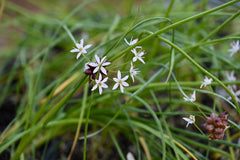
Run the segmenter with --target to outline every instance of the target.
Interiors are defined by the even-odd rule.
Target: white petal
[[[138,59],[143,63],[145,64],[144,60],[140,57]]]
[[[114,81],[118,83],[119,81],[119,79],[115,78],[113,78]]]
[[[82,52],[79,52],[77,56],[77,59],[80,57]]]
[[[119,83],[116,83],[113,87],[112,90],[115,90],[117,87],[118,89]]]
[[[126,81],[127,80],[129,76],[128,75],[123,78],[122,77],[122,81]]]
[[[79,49],[80,47],[83,48],[83,46],[84,40],[82,38],[80,41],[80,45]]]
[[[183,117],[184,120],[188,122],[192,122],[191,121],[189,118]]]
[[[86,54],[88,52],[84,49],[80,50],[82,51],[82,53]]]
[[[137,44],[138,39],[134,39],[136,40],[131,41],[131,45],[135,44],[136,42]]]
[[[102,66],[106,66],[112,64],[109,62],[105,62],[102,64]]]
[[[98,56],[96,55],[95,54],[95,59],[99,65],[100,61],[100,60]]]
[[[93,73],[97,73],[99,69],[99,66],[97,66],[93,71]]]
[[[106,58],[106,56],[104,56],[101,61],[100,63],[103,63]]]
[[[92,44],[87,44],[89,45],[84,46],[85,51],[86,50],[92,46]]]
[[[133,57],[133,61],[134,63],[137,59],[137,57]]]
[[[141,52],[138,54],[141,58],[145,53],[144,52]]]
[[[134,83],[134,77],[135,76],[131,75],[133,81]]]
[[[83,46],[79,43],[77,43],[75,44],[78,49],[82,47]]]
[[[130,151],[127,155],[127,160],[135,160],[135,159],[132,153]]]
[[[122,82],[122,85],[124,86],[128,86],[130,85],[126,82]]]
[[[118,76],[117,74],[119,80],[120,78],[121,80],[121,73],[118,69]]]
[[[97,67],[99,65],[97,63],[91,62],[88,64],[93,67]]]
[[[101,96],[102,93],[102,87],[99,87],[99,92]]]
[[[126,38],[124,38],[124,40],[126,43],[127,44],[130,46],[130,45]]]
[[[108,79],[108,77],[107,77],[103,79],[102,82],[103,83],[105,83]]]
[[[107,86],[105,83],[102,83],[102,88],[108,88],[108,84]]]
[[[99,74],[99,78],[98,78],[100,82],[102,80],[102,76],[103,75]]]
[[[120,83],[120,89],[122,93],[124,92],[124,88]]]
[[[75,48],[70,51],[70,52],[74,53],[75,52],[80,52],[78,51],[80,50]]]
[[[91,90],[91,91],[95,90],[98,86],[96,83]]]
[[[136,56],[137,52],[135,48],[130,51],[135,54]]]
[[[107,75],[107,72],[105,68],[103,67],[101,67],[101,70],[103,74]]]

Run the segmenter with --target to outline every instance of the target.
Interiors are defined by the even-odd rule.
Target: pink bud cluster
[[[229,128],[228,120],[226,112],[221,113],[219,116],[218,116],[212,112],[210,116],[211,117],[205,117],[206,123],[203,124],[203,126],[209,133],[209,138],[210,140],[214,139],[218,140],[222,140],[225,133],[225,131],[228,127]]]

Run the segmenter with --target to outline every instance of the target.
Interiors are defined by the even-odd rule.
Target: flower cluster
[[[226,113],[226,112],[221,113],[218,117],[215,113],[212,112],[210,116],[211,117],[205,117],[206,123],[203,124],[203,126],[209,133],[209,137],[210,141],[212,139],[222,140],[223,137],[227,128],[229,128],[228,119]]]
[[[192,103],[196,101],[196,91],[194,90],[190,97],[189,97],[185,95],[186,96],[182,98],[186,101],[192,102]],[[195,123],[195,117],[194,115],[190,115],[189,118],[183,117],[184,120],[188,122],[187,123],[186,127],[188,127],[189,124],[191,124]],[[206,75],[205,78],[200,87],[201,89],[204,85],[205,88],[207,85],[211,85],[212,79],[213,78],[208,78]]]
[[[108,76],[107,78],[108,70],[105,68],[111,64],[111,62],[107,61],[107,57],[105,55],[102,59],[97,55],[95,55],[95,62],[87,62],[85,65],[84,73],[89,76],[89,83],[90,83],[95,80],[95,84],[91,90],[93,91],[94,90],[99,89],[99,93],[102,94],[103,90],[103,88],[108,88],[108,86],[106,83],[108,80]],[[122,77],[121,71],[119,70],[118,70],[116,78],[113,78],[113,81],[115,81],[115,83],[112,89],[113,90],[117,89],[119,87],[121,92],[123,93],[124,91],[124,87],[128,87],[130,85],[126,82],[128,79],[130,74],[133,82],[135,81],[134,78],[139,72],[139,70],[134,68],[133,62],[135,62],[138,60],[144,63],[143,56],[145,54],[141,46],[136,46],[136,47],[131,50],[131,51],[134,55],[134,56],[130,64],[130,66],[129,75]],[[84,40],[82,39],[81,38],[80,43],[76,43],[76,48],[73,49],[69,52],[77,52],[77,60],[81,55],[82,53],[86,54],[87,53],[87,49],[91,47],[92,45],[93,44],[89,44],[85,46],[84,45]],[[129,43],[126,39],[124,39],[126,43],[130,46],[135,44],[136,42],[137,44],[138,39],[132,40],[132,37]]]

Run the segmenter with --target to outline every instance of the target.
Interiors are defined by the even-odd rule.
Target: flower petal
[[[119,81],[119,79],[115,78],[113,78],[114,81],[118,83]]]
[[[119,80],[120,78],[121,80],[121,73],[118,69],[118,76],[117,74]]]
[[[75,49],[73,49],[69,52],[72,52],[70,53],[79,52],[79,49],[73,48]]]
[[[95,90],[98,86],[98,84],[95,84],[91,90],[91,91]]]
[[[124,92],[124,88],[120,83],[120,89],[122,93]]]
[[[101,96],[102,93],[102,87],[99,87],[99,92]]]
[[[108,88],[108,84],[107,86],[105,83],[102,83],[102,88]]]
[[[105,68],[103,67],[101,67],[101,70],[103,74],[107,75],[107,72]]]
[[[138,59],[143,63],[145,64],[144,60],[140,57]]]
[[[122,85],[124,86],[128,86],[130,85],[126,82],[122,82]]]
[[[122,77],[122,81],[126,81],[127,80],[129,76],[128,75],[123,78]]]
[[[119,83],[116,83],[113,87],[112,90],[115,90],[117,87],[118,89]]]
[[[126,43],[126,44],[130,46],[130,45],[126,38],[124,38],[124,40]]]
[[[79,43],[77,43],[75,44],[78,49],[83,47],[82,46],[80,43]]]
[[[80,45],[79,43],[80,46],[79,49],[80,47],[83,48],[84,39],[81,39],[80,41]]]
[[[87,44],[89,45],[84,46],[85,51],[86,50],[92,46],[92,44]]]
[[[93,67],[97,67],[99,65],[97,63],[91,62],[90,61],[89,66]]]
[[[95,59],[99,65],[100,61],[100,60],[98,56],[96,55],[95,54]]]
[[[133,57],[133,61],[134,63],[137,59],[137,57]]]
[[[76,58],[77,58],[77,59],[81,56],[82,52],[79,52]]]
[[[102,82],[103,83],[105,83],[108,79],[108,77],[107,77],[103,79]]]
[[[97,66],[93,71],[93,73],[97,73],[99,69],[99,66]]]
[[[106,66],[112,64],[109,62],[105,62],[102,64],[102,66]]]

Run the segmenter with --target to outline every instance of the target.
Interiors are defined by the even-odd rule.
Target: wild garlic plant
[[[170,160],[240,159],[240,126],[240,81],[239,77],[240,59],[239,31],[240,21],[239,0],[221,1],[195,1],[189,0],[153,1],[118,1],[117,5],[110,0],[100,1],[91,0],[81,1],[42,1],[36,2],[32,1],[16,3],[12,1],[6,2],[2,0],[0,4],[1,31],[0,46],[1,57],[0,80],[0,159],[8,159],[12,160],[23,159],[69,159],[110,160],[114,159],[141,160],[151,160],[155,159]],[[35,6],[31,10],[28,6]]]

